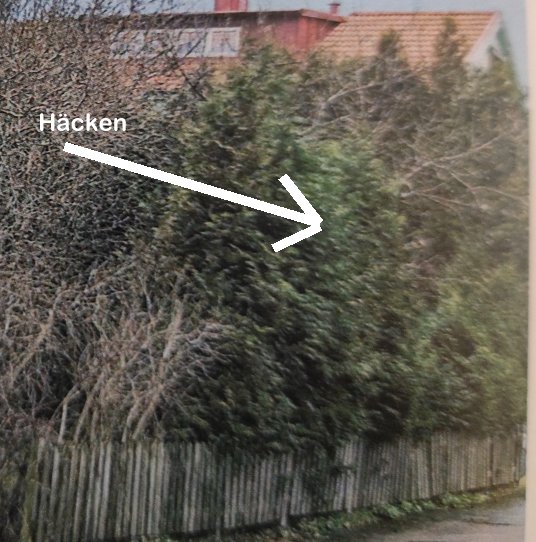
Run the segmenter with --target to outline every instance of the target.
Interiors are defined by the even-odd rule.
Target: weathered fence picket
[[[357,437],[330,453],[320,448],[301,453],[259,456],[244,453],[222,455],[209,444],[153,442],[119,443],[104,442],[91,445],[53,444],[40,440],[36,447],[35,462],[28,470],[24,537],[27,542],[67,542],[135,539],[140,537],[217,532],[244,527],[279,523],[285,526],[291,518],[413,499],[424,499],[447,492],[474,490],[518,481],[524,471],[524,446],[522,432],[516,431],[509,435],[478,437],[445,432],[417,442],[402,438],[394,442],[375,443]]]

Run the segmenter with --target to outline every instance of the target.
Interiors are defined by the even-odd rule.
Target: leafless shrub
[[[133,256],[133,241],[143,244],[153,225],[155,196],[166,189],[131,175],[68,156],[62,149],[66,140],[161,168],[169,168],[174,159],[173,130],[180,114],[185,114],[192,100],[199,99],[207,70],[193,66],[177,54],[172,34],[161,33],[158,53],[128,60],[114,57],[113,48],[122,31],[134,25],[138,32],[149,33],[155,21],[142,13],[140,2],[80,2],[76,0],[34,0],[0,3],[0,444],[1,507],[2,540],[9,540],[18,529],[21,492],[17,489],[30,457],[33,442],[39,435],[60,440],[89,438],[97,433],[115,438],[138,438],[148,431],[159,431],[159,412],[163,407],[181,408],[187,396],[176,391],[199,371],[209,371],[203,362],[203,348],[209,348],[218,326],[212,323],[190,330],[181,319],[181,308],[172,276],[163,291],[151,290],[152,265]],[[70,133],[39,131],[40,113],[82,117],[87,113],[97,117],[124,117],[128,122],[127,132]],[[180,87],[182,108],[164,114],[148,100],[148,91],[160,82]],[[177,2],[143,3],[148,13],[177,8]]]
[[[23,466],[28,459],[28,443],[40,435],[61,439],[85,439],[97,433],[127,439],[158,430],[158,412],[165,404],[180,408],[184,399],[176,389],[197,371],[207,371],[198,352],[209,347],[216,328],[208,324],[198,329],[185,329],[172,279],[168,291],[150,293],[150,275],[132,255],[133,238],[141,242],[152,225],[154,194],[166,189],[130,175],[68,156],[61,150],[66,140],[165,169],[173,159],[173,128],[178,119],[168,111],[165,116],[147,100],[147,92],[158,79],[181,86],[183,114],[202,86],[205,70],[181,67],[185,59],[177,55],[171,38],[167,44],[162,33],[159,53],[132,60],[134,68],[124,59],[113,58],[112,47],[125,27],[135,23],[137,31],[149,32],[153,19],[139,15],[139,4],[98,1],[88,5],[75,0],[2,2],[0,10],[0,432],[3,445],[14,450],[5,457],[21,456],[15,463]],[[83,133],[39,132],[39,114],[127,118],[127,132]],[[165,2],[151,8],[160,11],[178,6]],[[6,464],[13,470],[12,458]],[[194,84],[196,94],[189,95]]]

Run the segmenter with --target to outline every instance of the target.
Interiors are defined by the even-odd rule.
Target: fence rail
[[[219,532],[250,526],[288,523],[288,518],[340,511],[412,499],[424,499],[445,493],[480,489],[516,482],[523,475],[522,433],[481,438],[453,433],[437,434],[425,441],[415,442],[405,439],[387,443],[375,443],[359,438],[340,446],[332,456],[320,449],[304,453],[292,453],[260,457],[246,454],[222,455],[209,445],[198,443],[141,442],[129,444],[105,443],[90,446],[72,445],[53,445],[40,440],[33,467],[28,474],[25,513],[25,540],[33,542],[72,542],[134,539],[138,537]]]

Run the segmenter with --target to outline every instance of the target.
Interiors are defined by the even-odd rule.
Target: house
[[[129,18],[125,25],[126,29],[116,37],[112,51],[114,58],[144,57],[158,55],[162,43],[173,43],[172,53],[178,57],[212,59],[220,60],[239,56],[245,42],[249,39],[270,41],[276,43],[298,55],[304,54],[312,49],[345,19],[338,14],[339,3],[333,2],[326,12],[307,9],[249,11],[248,0],[214,0],[214,11],[199,13],[181,13],[148,15]]]
[[[112,47],[112,58],[121,61],[130,61],[126,73],[137,73],[145,58],[161,55],[164,47],[167,58],[177,59],[181,69],[173,69],[164,76],[155,76],[145,79],[146,87],[170,89],[182,84],[186,73],[204,63],[220,68],[240,57],[247,40],[266,41],[284,47],[299,58],[314,50],[319,50],[337,60],[361,57],[366,58],[376,54],[382,36],[393,30],[399,35],[402,52],[413,68],[428,67],[434,62],[437,39],[444,28],[446,18],[453,19],[465,48],[465,59],[471,66],[486,69],[493,56],[503,58],[508,55],[508,46],[501,15],[494,11],[408,12],[358,12],[343,18],[338,12],[339,4],[333,1],[326,12],[307,9],[252,11],[248,10],[248,0],[214,0],[213,11],[196,13],[165,13],[125,17],[123,24],[124,29],[116,35]]]
[[[476,68],[488,68],[493,56],[504,58],[508,53],[508,46],[501,15],[494,11],[454,11],[450,12],[363,12],[351,14],[323,39],[319,46],[322,51],[338,60],[360,57],[365,58],[376,55],[381,37],[392,30],[398,34],[402,51],[409,64],[414,68],[425,67],[433,63],[435,56],[435,49],[438,37],[444,28],[446,18],[452,19],[456,25],[458,34],[462,39],[465,50],[465,59],[468,64]]]

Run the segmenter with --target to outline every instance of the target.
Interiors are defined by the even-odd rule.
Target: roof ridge
[[[501,12],[498,10],[446,10],[442,11],[438,10],[405,11],[389,11],[384,10],[380,11],[367,11],[353,12],[348,15],[348,17],[373,15],[377,16],[382,15],[394,15],[398,16],[403,15],[444,15],[449,14],[472,15],[493,15]]]

